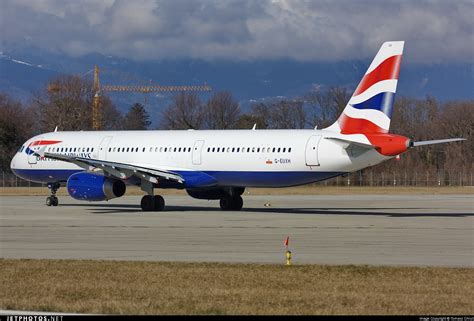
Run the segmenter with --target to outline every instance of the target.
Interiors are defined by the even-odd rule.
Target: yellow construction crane
[[[147,86],[135,85],[100,85],[99,74],[99,67],[94,65],[94,76],[92,89],[94,94],[93,98],[92,115],[92,126],[94,130],[102,130],[101,111],[101,92],[139,92],[143,93],[160,92],[173,92],[206,91],[212,91],[211,87],[207,85],[195,85],[171,86],[151,85]],[[48,91],[53,92],[57,92],[62,89],[57,84],[50,84],[48,87]]]

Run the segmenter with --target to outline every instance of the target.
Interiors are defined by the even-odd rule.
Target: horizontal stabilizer
[[[428,145],[446,143],[459,141],[463,141],[467,139],[463,138],[453,138],[451,139],[432,140],[424,141],[412,142],[410,143],[410,147],[414,147]]]
[[[346,139],[335,137],[325,137],[325,139],[332,140],[336,142],[337,142],[349,145],[353,145],[364,148],[369,149],[371,149],[377,147],[370,144],[365,143],[353,140]]]

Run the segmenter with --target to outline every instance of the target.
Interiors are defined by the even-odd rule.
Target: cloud
[[[474,58],[474,3],[470,1],[390,1],[366,0],[360,1],[298,0],[170,0],[166,1],[150,0],[69,0],[3,0],[1,17],[2,47],[28,39],[29,44],[48,49],[63,51],[70,55],[81,55],[93,52],[137,59],[190,58],[243,60],[287,58],[305,61],[329,61],[372,57],[384,40],[407,40],[406,51],[412,62],[472,62]]]

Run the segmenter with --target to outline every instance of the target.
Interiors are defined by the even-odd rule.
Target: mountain
[[[101,84],[121,84],[132,85],[159,84],[163,85],[208,84],[215,90],[230,90],[240,102],[244,110],[248,108],[252,102],[274,97],[296,97],[316,87],[335,86],[346,86],[352,92],[371,61],[365,60],[330,62],[300,62],[291,60],[229,61],[210,61],[186,59],[176,60],[140,61],[98,54],[91,54],[79,57],[70,57],[65,54],[50,52],[36,48],[0,52],[0,91],[8,93],[12,96],[25,102],[35,93],[43,89],[49,80],[60,74],[78,74],[92,79],[92,67],[97,64],[101,69]],[[474,99],[474,68],[472,64],[418,64],[410,63],[405,57],[400,76],[398,95],[417,97],[433,96],[442,101],[460,99]],[[160,112],[169,104],[170,94],[161,94],[149,95],[126,93],[114,93],[110,95],[115,104],[124,112],[134,102],[143,102],[154,120],[159,118]],[[203,100],[208,97],[210,93],[202,93]]]

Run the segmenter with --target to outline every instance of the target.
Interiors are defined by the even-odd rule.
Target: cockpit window
[[[18,152],[21,153],[23,151],[24,147],[24,145],[23,145],[19,148]]]

